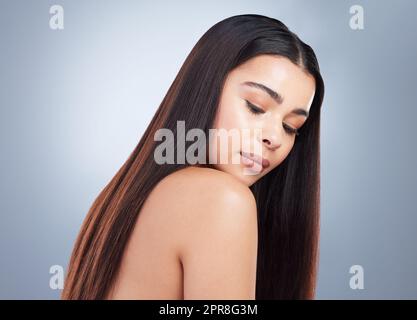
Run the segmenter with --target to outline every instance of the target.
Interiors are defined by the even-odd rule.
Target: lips
[[[249,153],[241,151],[240,153],[241,155],[244,159],[243,159],[246,163],[244,164],[250,165],[255,163],[260,166],[262,166],[262,169],[264,169],[270,166],[270,164],[268,160],[258,155],[252,154],[254,153]]]

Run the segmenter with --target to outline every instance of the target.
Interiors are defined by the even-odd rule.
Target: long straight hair
[[[123,253],[142,206],[155,185],[168,175],[191,164],[173,164],[159,165],[154,160],[154,151],[157,145],[154,139],[155,132],[161,128],[171,129],[175,136],[177,121],[184,120],[186,129],[200,128],[208,135],[216,114],[221,93],[227,74],[232,70],[249,59],[261,54],[284,56],[315,78],[316,89],[309,116],[302,128],[289,155],[281,164],[250,187],[256,199],[258,212],[258,249],[256,291],[256,299],[313,299],[315,295],[316,278],[318,266],[320,175],[319,151],[320,111],[324,93],[324,86],[316,57],[311,47],[303,42],[281,22],[275,19],[259,15],[249,14],[230,17],[212,26],[200,39],[189,54],[136,147],[123,165],[94,201],[83,223],[70,259],[62,299],[105,299],[118,271]]]

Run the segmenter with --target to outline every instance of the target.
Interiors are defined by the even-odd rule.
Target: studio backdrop
[[[128,157],[141,137],[188,54],[202,34],[218,21],[233,15],[251,13],[265,15],[282,21],[315,50],[327,91],[322,106],[321,135],[321,191],[320,252],[316,299],[417,299],[417,169],[417,143],[415,130],[417,115],[417,43],[415,34],[417,2],[412,0],[356,1],[307,0],[269,1],[116,1],[82,0],[27,1],[1,0],[0,9],[0,299],[58,299],[62,291],[63,280],[77,233],[94,199]]]

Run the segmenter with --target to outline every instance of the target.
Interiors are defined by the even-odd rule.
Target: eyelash
[[[249,110],[252,114],[258,115],[265,112],[262,109],[256,106],[247,100],[244,101],[246,101],[246,105]],[[284,129],[288,134],[293,135],[299,135],[299,133],[298,129],[293,128],[289,126],[284,123],[283,125]]]

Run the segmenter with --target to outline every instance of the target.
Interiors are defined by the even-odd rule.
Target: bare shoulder
[[[225,201],[232,205],[238,205],[242,207],[246,206],[251,207],[256,207],[255,199],[250,189],[235,178],[229,174],[215,169],[198,167],[187,167],[187,168],[179,170],[169,175],[160,181],[155,191],[168,200],[171,196],[175,199],[187,197],[191,200],[195,200],[202,205],[211,205],[213,200],[220,204]]]
[[[203,223],[212,222],[227,223],[228,221],[236,226],[239,223],[253,223],[257,221],[256,204],[255,199],[250,189],[235,178],[229,174],[215,169],[198,167],[188,167],[170,174],[157,183],[146,200],[142,209],[146,214],[151,213],[154,220],[159,217],[159,221],[163,221],[170,226],[183,229],[181,234],[192,229],[196,228]]]
[[[229,174],[215,169],[196,167],[187,167],[187,168],[179,170],[162,179],[154,189],[150,197],[150,202],[157,206],[164,206],[159,210],[169,211],[173,218],[179,221],[188,221],[184,228],[197,227],[190,223],[214,222],[227,223],[228,221],[236,226],[239,223],[251,223],[256,222],[256,202],[252,191],[245,185]]]
[[[151,193],[148,200],[148,208],[160,215],[164,215],[166,223],[171,227],[171,241],[175,246],[184,269],[184,299],[209,299],[213,298],[224,299],[253,299],[255,293],[257,246],[257,220],[256,201],[250,189],[232,176],[218,170],[207,168],[189,167],[175,172],[161,180]]]

